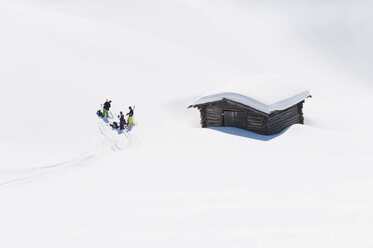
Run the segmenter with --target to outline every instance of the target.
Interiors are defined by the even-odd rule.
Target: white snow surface
[[[193,247],[234,248],[238,247],[279,248],[319,247],[358,248],[373,247],[373,134],[370,130],[373,122],[373,70],[372,1],[362,0],[349,1],[323,0],[282,1],[204,0],[105,0],[1,0],[0,5],[0,242],[0,248],[132,247],[189,248]],[[313,96],[304,106],[305,125],[294,125],[279,135],[265,136],[234,128],[201,128],[198,110],[187,108],[200,94],[250,76],[268,72],[290,76],[298,89],[307,88]],[[136,126],[129,132],[119,134],[97,118],[96,112],[107,97],[112,100],[111,112],[116,115],[134,105]]]
[[[245,79],[221,88],[198,99],[193,105],[201,104],[218,101],[225,99],[231,100],[253,108],[265,113],[269,114],[274,111],[279,110],[283,110],[296,104],[306,99],[310,95],[309,91],[300,87],[299,84],[290,81],[283,76],[270,74],[259,74]]]

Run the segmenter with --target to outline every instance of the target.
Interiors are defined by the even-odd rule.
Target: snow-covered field
[[[1,105],[0,152],[0,247],[287,247],[373,247],[373,136],[371,132],[373,97],[373,37],[372,2],[367,0],[347,1],[257,1],[227,0],[93,1],[83,0],[53,1],[1,0],[0,5],[0,97]],[[200,129],[198,110],[186,108],[203,95],[228,84],[258,73],[277,73],[288,76],[309,90],[312,96],[304,105],[305,125],[295,125],[278,136],[263,136],[233,128]],[[127,134],[118,135],[100,121],[94,113],[107,98],[112,100],[112,112],[126,111],[129,105],[136,105],[135,116],[136,126]]]

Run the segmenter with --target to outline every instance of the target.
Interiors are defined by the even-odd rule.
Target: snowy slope
[[[373,170],[372,135],[369,131],[373,119],[370,109],[373,104],[370,65],[372,61],[371,11],[373,7],[369,1],[281,1],[184,1],[85,1],[4,0],[0,4],[0,98],[1,104],[0,155],[0,247],[9,247],[206,247],[372,247],[372,218]],[[295,125],[279,135],[267,137],[232,128],[203,129],[199,127],[199,112],[187,108],[200,94],[257,73],[280,73],[290,76],[311,92],[313,97],[304,104],[305,125]],[[117,135],[94,114],[107,97],[113,101],[112,112],[126,111],[129,105],[136,105],[135,118],[138,124],[128,135]]]

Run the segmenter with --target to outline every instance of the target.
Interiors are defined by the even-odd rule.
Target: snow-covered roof
[[[198,99],[192,106],[219,101],[225,99],[231,100],[258,110],[265,113],[269,114],[274,111],[279,110],[283,110],[306,99],[310,95],[309,91],[302,87],[298,83],[291,81],[280,75],[266,74],[260,74],[245,79],[218,89]]]

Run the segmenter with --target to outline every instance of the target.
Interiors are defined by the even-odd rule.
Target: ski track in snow
[[[103,143],[107,143],[110,148],[114,151],[122,150],[128,145],[132,142],[129,135],[127,131],[120,131],[114,130],[106,123],[102,121],[98,121],[98,128],[100,132],[104,137],[104,139]],[[127,137],[124,140],[123,137]]]
[[[123,132],[119,132],[114,130],[109,126],[105,123],[100,120],[98,123],[98,128],[100,132],[104,137],[103,141],[93,149],[87,151],[79,155],[71,160],[51,165],[20,169],[8,170],[0,171],[0,187],[10,186],[28,181],[34,180],[71,168],[76,167],[80,167],[84,165],[98,157],[103,154],[106,150],[113,151],[117,151],[125,149],[129,145],[131,144],[131,138],[127,131]]]

